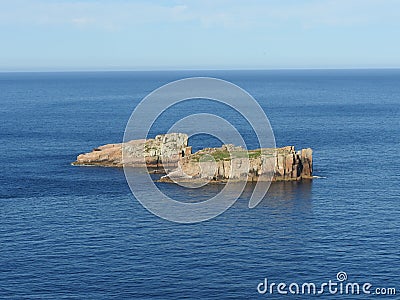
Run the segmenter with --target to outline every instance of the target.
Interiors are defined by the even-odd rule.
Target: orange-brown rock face
[[[92,152],[78,155],[77,160],[71,164],[75,165],[92,165],[109,166],[113,166],[117,167],[122,166],[122,144],[107,144],[94,149]]]
[[[179,167],[167,175],[162,177],[160,181],[193,181],[197,180],[222,181],[235,180],[260,181],[291,181],[312,178],[312,151],[310,148],[301,150],[296,152],[293,146],[273,149],[260,149],[247,151],[239,147],[235,147],[231,145],[225,145],[220,148],[207,148],[199,151],[189,156],[182,158],[179,163]]]
[[[191,154],[191,148],[188,144],[188,135],[180,133],[173,133],[157,136],[153,139],[134,140],[126,143],[104,145],[96,148],[91,152],[79,155],[73,165],[89,165],[115,167],[130,166],[134,167],[167,168],[173,170],[161,178],[161,181],[191,181],[200,180],[217,181],[238,180],[257,181],[261,180],[288,181],[312,178],[312,150],[308,148],[296,152],[293,146],[282,147],[284,148],[247,150],[231,145],[224,145],[220,148],[206,148],[195,153]]]
[[[158,168],[164,166],[168,166],[172,167],[176,166],[180,158],[191,151],[191,148],[187,147],[188,135],[180,133],[169,133],[171,134],[159,135],[153,139],[141,140],[135,140],[124,143],[116,144],[109,144],[96,148],[91,152],[79,155],[73,165],[90,165],[99,166],[120,167],[124,166],[141,167],[146,167]]]

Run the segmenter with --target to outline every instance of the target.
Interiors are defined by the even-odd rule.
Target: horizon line
[[[133,68],[119,69],[101,69],[103,68],[95,69],[57,69],[25,70],[0,70],[0,73],[76,73],[83,72],[81,73],[108,72],[168,72],[191,71],[282,71],[289,70],[287,71],[306,70],[372,70],[400,70],[400,67],[297,67],[288,67],[286,68],[178,68],[174,69],[162,68],[155,68],[153,69],[149,68],[137,69]]]

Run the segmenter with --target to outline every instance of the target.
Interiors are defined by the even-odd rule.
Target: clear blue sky
[[[72,1],[62,0],[0,0],[0,71],[17,70],[37,70],[190,69],[254,69],[289,68],[359,68],[400,67],[400,0],[246,0],[157,1],[89,0]]]

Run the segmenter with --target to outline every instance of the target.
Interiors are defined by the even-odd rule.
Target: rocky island
[[[279,148],[267,148],[251,150],[246,150],[241,147],[230,145],[224,145],[219,148],[205,148],[192,154],[192,147],[188,146],[188,135],[181,133],[170,133],[162,135],[158,135],[153,139],[132,140],[124,143],[104,145],[94,149],[90,152],[79,155],[73,165],[116,167],[147,167],[149,170],[167,174],[159,180],[164,182],[204,180],[218,182],[223,182],[229,180],[243,180],[252,181],[263,180],[282,181],[295,181],[312,178],[312,149],[309,148],[295,151],[294,146],[290,146]]]

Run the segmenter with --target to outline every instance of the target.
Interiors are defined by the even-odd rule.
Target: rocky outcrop
[[[240,147],[236,147],[232,145],[225,145],[220,148],[207,148],[181,159],[179,163],[179,167],[160,179],[161,182],[178,181],[220,181],[235,180],[260,181],[258,180],[288,181],[306,179],[312,178],[312,151],[310,148],[301,150],[296,152],[293,146],[273,149],[260,149],[247,151]]]
[[[90,152],[79,155],[73,165],[87,165],[98,166],[121,167],[125,166],[140,167],[146,166],[154,168],[167,167],[176,167],[180,159],[191,151],[191,147],[187,147],[188,137],[186,134],[178,133],[169,133],[171,134],[158,135],[153,139],[133,140],[125,143],[113,144],[108,144],[94,149]]]
[[[129,141],[125,143],[104,145],[94,149],[91,152],[79,155],[73,165],[87,165],[117,167],[129,166],[154,168],[162,172],[166,169],[173,169],[159,180],[164,182],[177,181],[208,181],[221,182],[230,180],[249,181],[269,180],[278,181],[288,181],[312,178],[312,150],[308,148],[296,152],[293,146],[282,147],[284,148],[247,150],[233,145],[224,145],[220,148],[206,148],[195,153],[191,153],[192,148],[188,144],[188,135],[180,133],[172,133],[163,135],[158,135],[153,139]]]

